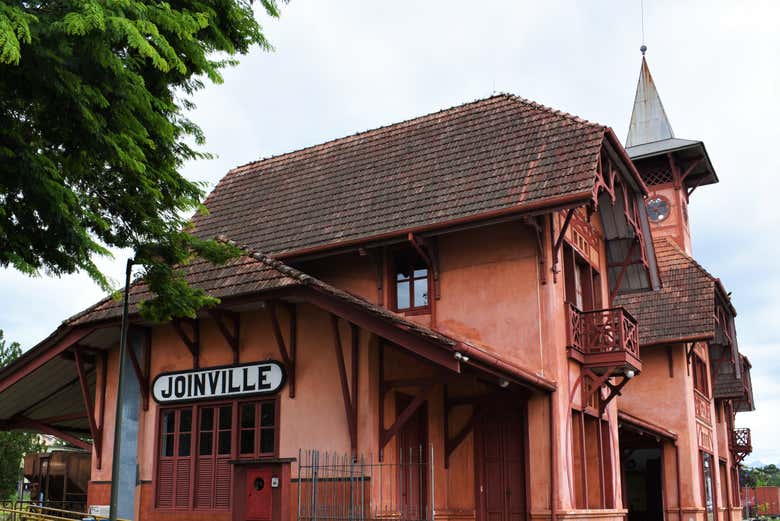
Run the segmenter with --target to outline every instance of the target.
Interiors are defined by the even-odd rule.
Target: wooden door
[[[403,521],[416,521],[428,519],[427,468],[427,408],[424,403],[409,419],[397,435],[397,489],[400,494],[400,513]],[[399,395],[397,401],[397,411],[403,411],[412,399],[403,395]]]
[[[478,521],[524,521],[526,516],[525,466],[523,426],[521,415],[515,411],[506,409],[493,412],[486,412],[482,415],[475,432],[475,456],[477,476],[477,489]]]

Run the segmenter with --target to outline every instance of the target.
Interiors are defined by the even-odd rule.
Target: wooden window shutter
[[[214,508],[221,509],[228,509],[230,505],[230,498],[232,487],[232,468],[225,457],[216,460],[215,484],[214,499]]]
[[[175,508],[185,508],[189,507],[191,474],[191,463],[190,459],[177,459],[176,464],[175,493]]]
[[[212,456],[206,457],[198,458],[198,464],[195,488],[195,508],[202,509],[208,509],[214,507],[214,460]]]
[[[174,486],[174,462],[171,460],[160,460],[158,466],[157,489],[157,506],[160,508],[173,508]]]

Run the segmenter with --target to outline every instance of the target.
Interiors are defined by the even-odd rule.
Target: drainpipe
[[[550,438],[551,442],[550,455],[551,464],[550,465],[550,497],[551,521],[557,521],[557,497],[558,493],[557,470],[558,449],[556,436],[558,432],[558,426],[557,413],[554,401],[554,393],[550,393],[550,424],[551,434]]]
[[[127,347],[129,287],[134,259],[127,259],[126,274],[120,338],[117,391],[115,414],[114,438],[112,464],[110,504],[109,517],[110,521],[116,521],[118,516],[117,507],[119,492],[118,488],[120,460],[122,423],[122,406],[124,399],[124,392],[123,377]]]
[[[678,521],[682,521],[681,489],[682,483],[680,472],[680,459],[678,442],[676,439],[674,442],[676,465],[676,470],[677,492],[678,516]]]

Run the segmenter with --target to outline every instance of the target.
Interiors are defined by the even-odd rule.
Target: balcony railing
[[[635,319],[623,308],[616,308],[587,311],[582,311],[569,303],[567,310],[567,345],[570,355],[593,368],[621,365],[628,366],[636,371],[641,370],[641,363],[639,353],[639,336],[638,325]]]
[[[751,432],[749,428],[736,428],[732,431],[731,442],[731,450],[736,451],[744,452],[748,454],[752,452],[752,447]]]

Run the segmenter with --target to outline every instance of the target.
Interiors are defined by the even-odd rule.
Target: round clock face
[[[668,200],[661,196],[654,196],[648,200],[647,204],[648,218],[653,222],[661,222],[669,216],[670,210],[670,204]]]

